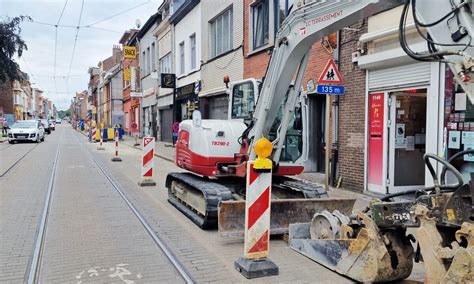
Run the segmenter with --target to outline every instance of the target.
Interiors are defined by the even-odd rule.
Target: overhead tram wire
[[[55,26],[55,35],[54,54],[54,64],[53,73],[54,83],[56,92],[56,94],[58,90],[57,89],[56,75],[57,57],[57,51],[58,33],[58,27],[60,23],[63,16],[64,12],[69,0],[66,0],[64,4],[59,17]]]
[[[68,70],[66,81],[66,85],[68,85],[68,82],[70,73],[74,58],[77,42],[79,32],[80,28],[80,25],[82,17],[83,10],[84,4],[84,0],[82,0],[80,12],[77,28],[75,36],[73,48],[70,64]]]
[[[83,27],[91,27],[99,23],[103,22],[120,15],[130,11],[134,9],[144,5],[147,4],[153,0],[148,0],[144,2],[135,6],[129,8],[113,15],[107,17],[103,19],[92,23],[85,26]]]

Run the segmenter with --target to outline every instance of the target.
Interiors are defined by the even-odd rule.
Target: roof
[[[175,12],[173,14],[169,19],[170,23],[175,24],[175,25],[179,23],[196,5],[200,3],[200,0],[186,0],[184,4],[180,6],[180,8]]]
[[[155,14],[150,17],[144,25],[139,31],[137,35],[138,38],[140,39],[144,37],[144,36],[150,29],[155,23],[158,24],[161,22],[161,14],[158,12],[155,13]]]

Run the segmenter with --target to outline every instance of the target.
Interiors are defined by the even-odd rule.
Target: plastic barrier
[[[102,135],[103,141],[107,141],[108,139],[108,135],[107,135],[108,133],[107,128],[104,128],[100,131],[102,131]]]
[[[108,138],[107,140],[104,136],[104,141],[108,140],[110,141],[115,139],[115,135],[114,131],[116,131],[112,128],[107,128],[107,138]]]

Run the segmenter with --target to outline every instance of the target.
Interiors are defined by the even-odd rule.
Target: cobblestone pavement
[[[171,283],[182,282],[176,271],[152,241],[138,221],[93,161],[90,154],[95,158],[143,216],[155,232],[165,243],[198,283],[240,283],[244,282],[267,283],[352,283],[352,281],[335,273],[291,250],[282,239],[271,239],[270,257],[279,267],[281,273],[277,276],[247,280],[234,269],[234,261],[243,254],[243,240],[220,237],[216,230],[203,231],[167,202],[167,191],[164,184],[167,173],[182,170],[169,161],[155,156],[155,180],[158,186],[141,188],[137,186],[140,172],[141,150],[120,143],[119,154],[123,162],[115,163],[111,162],[114,150],[113,143],[104,143],[105,151],[97,151],[98,143],[87,143],[86,137],[68,127],[62,126],[35,149],[0,181],[0,283],[22,283],[27,276],[28,266],[32,252],[39,220],[52,169],[55,152],[59,144],[59,155],[41,266],[40,280],[44,283]],[[423,275],[418,269],[418,275],[411,279],[421,279]],[[332,193],[339,197],[348,195],[342,192]],[[0,144],[0,161],[4,152]],[[41,163],[27,163],[30,159]],[[359,206],[367,203],[363,198]]]
[[[120,143],[119,154],[123,161],[122,163],[112,163],[109,159],[113,156],[113,143],[105,143],[106,151],[96,151],[97,144],[88,145],[89,149],[100,156],[103,164],[113,175],[129,197],[140,209],[151,224],[193,276],[199,283],[206,282],[224,283],[231,282],[283,283],[287,282],[310,283],[317,279],[326,283],[330,282],[337,283],[353,283],[350,280],[332,272],[291,250],[283,240],[271,240],[270,257],[279,267],[281,273],[277,276],[247,280],[234,269],[234,261],[243,254],[243,243],[241,239],[231,239],[220,237],[216,230],[204,231],[199,228],[167,202],[167,191],[164,184],[167,173],[174,171],[183,171],[170,162],[155,156],[155,167],[156,171],[155,180],[158,186],[141,188],[137,186],[140,170],[140,163],[141,151]]]
[[[26,275],[34,244],[36,232],[52,169],[54,153],[60,140],[60,133],[54,131],[48,138],[29,153],[27,159],[25,159],[0,179],[0,282],[22,283]],[[1,173],[36,144],[22,144],[4,147],[11,144],[3,144],[0,150],[0,157]]]

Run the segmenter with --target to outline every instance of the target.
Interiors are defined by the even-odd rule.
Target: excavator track
[[[168,201],[175,207],[202,229],[211,229],[217,227],[218,206],[220,201],[231,200],[235,200],[232,196],[232,191],[227,187],[221,184],[190,173],[169,173],[165,182],[168,189]]]
[[[180,173],[171,173],[167,176],[166,183],[168,190],[168,201],[175,207],[202,229],[214,229],[218,227],[220,232],[224,235],[241,235],[245,218],[245,184],[243,179],[210,179],[190,173],[184,172]],[[350,214],[354,203],[352,200],[339,200],[327,199],[328,195],[324,188],[315,184],[286,177],[274,177],[272,188],[272,234],[281,234],[287,231],[289,221],[309,221],[316,211],[328,209],[339,209],[344,212]]]

